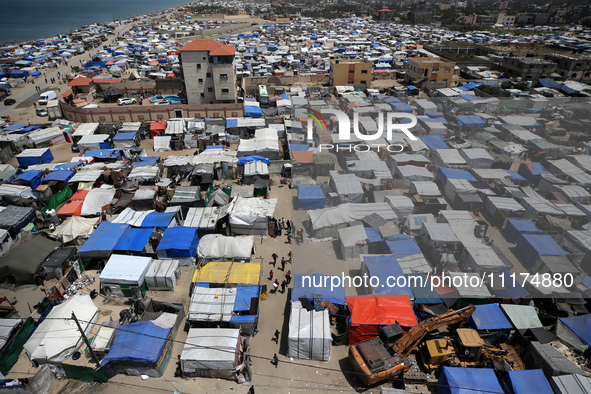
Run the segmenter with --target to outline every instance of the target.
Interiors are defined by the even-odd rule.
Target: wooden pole
[[[100,363],[97,357],[92,348],[90,343],[79,322],[74,312],[72,312],[72,317],[76,324],[83,338],[84,342],[85,342],[94,361],[97,365],[97,369],[98,368],[100,367]]]

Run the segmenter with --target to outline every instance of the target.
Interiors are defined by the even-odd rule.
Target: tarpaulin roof
[[[513,243],[517,242],[520,234],[544,234],[544,231],[538,228],[534,222],[527,220],[508,220],[504,230],[505,235],[508,241]]]
[[[294,281],[291,298],[291,301],[298,301],[299,298],[304,297],[311,301],[315,295],[319,295],[324,300],[337,304],[343,305],[345,300],[345,291],[344,282],[339,279],[341,278],[316,273],[309,275],[294,275]]]
[[[494,369],[480,368],[473,368],[451,367],[444,366],[439,379],[439,392],[442,394],[467,394],[472,393],[476,394],[487,393],[496,393],[500,394],[504,392],[497,379]]]
[[[304,164],[309,164],[314,163],[314,158],[312,152],[308,151],[292,151],[292,155],[294,159],[297,163]]]
[[[410,288],[404,282],[404,286],[387,286],[388,280],[397,280],[393,278],[405,277],[403,271],[393,255],[366,255],[362,257],[362,266],[364,265],[369,275],[375,277],[379,278],[379,285],[373,288],[374,294],[402,294],[409,295],[411,299],[415,297],[414,296]]]
[[[438,175],[444,183],[449,179],[459,179],[471,181],[476,182],[476,178],[470,173],[467,171],[451,168],[443,167],[439,167],[438,171]]]
[[[505,280],[503,278],[509,278],[511,274],[507,269],[508,268],[503,267],[497,272],[492,274],[494,279],[489,287],[491,293],[494,297],[499,298],[522,298],[528,296],[529,293],[523,288],[519,281]]]
[[[146,215],[141,224],[141,227],[149,227],[147,228],[154,227],[165,228],[169,226],[171,222],[174,218],[176,214],[175,212],[153,212]]]
[[[347,303],[351,312],[351,325],[355,326],[364,325],[389,325],[398,322],[399,326],[410,327],[417,325],[417,320],[411,305],[410,298],[406,295],[382,295],[371,295],[351,297],[346,297]]]
[[[506,381],[510,387],[513,394],[545,393],[552,393],[553,391],[551,386],[546,378],[542,369],[533,369],[531,370],[527,370],[509,371],[505,376]]]
[[[151,321],[144,321],[140,322],[132,323],[119,327],[108,354],[101,362],[102,366],[110,362],[129,362],[152,365],[157,364],[165,349],[168,340],[171,334],[171,329],[159,327]]]
[[[418,138],[422,140],[431,150],[442,149],[449,149],[449,147],[445,142],[445,141],[444,137],[439,134],[433,134],[429,135],[419,136]]]
[[[97,258],[106,257],[111,253],[118,241],[123,235],[125,231],[130,225],[106,222],[102,222],[92,235],[82,246],[79,251],[82,258],[91,257]]]
[[[268,165],[270,164],[270,160],[267,158],[261,156],[254,155],[250,156],[247,156],[238,158],[238,165],[243,167],[245,163],[255,161],[259,161],[263,162]]]
[[[122,132],[118,133],[113,137],[113,141],[122,140],[133,140],[137,135],[138,134],[134,132],[126,133],[120,133]]]
[[[32,189],[36,189],[41,183],[41,178],[43,175],[43,171],[33,170],[29,170],[19,174],[11,180],[11,183],[24,182],[29,183]]]
[[[320,186],[298,186],[298,209],[321,209],[325,207],[326,198],[322,189]]]
[[[405,234],[396,235],[384,238],[386,242],[385,243],[385,251],[386,253],[394,255],[395,258],[399,258],[417,254],[422,254],[422,251],[411,237],[410,235]]]
[[[583,315],[565,318],[558,319],[564,324],[583,341],[588,345],[591,345],[591,314]]]
[[[485,123],[483,119],[476,115],[457,115],[458,124],[461,128],[462,126],[473,127],[481,127],[485,125]]]
[[[477,330],[490,330],[511,329],[512,326],[501,309],[498,304],[486,304],[484,305],[477,305],[475,310],[471,317],[473,325]]]
[[[439,304],[443,303],[443,302],[436,290],[431,285],[431,283],[428,279],[427,275],[423,273],[413,273],[411,274],[405,274],[407,278],[407,282],[415,297],[415,301],[417,304],[432,305]]]
[[[239,284],[236,289],[236,296],[233,311],[236,312],[246,312],[250,311],[251,306],[251,302],[253,298],[259,298],[259,288],[258,284],[250,285]]]
[[[516,329],[522,329],[539,328],[543,326],[533,306],[525,305],[501,304],[501,307],[508,318]]]
[[[128,228],[119,239],[113,250],[116,251],[134,251],[139,252],[143,251],[145,246],[149,240],[151,235],[153,232],[153,228]]]
[[[54,171],[50,173],[42,179],[42,182],[55,181],[63,181],[67,183],[75,174],[76,173],[75,171],[65,170],[61,170],[57,171]]]
[[[568,255],[569,253],[563,250],[550,235],[528,234],[521,234],[517,242],[517,250],[528,268],[531,268],[535,263],[539,256],[557,256]]]
[[[204,283],[233,284],[258,285],[261,272],[261,263],[223,262],[209,262],[209,263],[197,270],[193,277],[193,282]]]
[[[42,236],[35,236],[29,241],[20,243],[9,250],[0,259],[0,281],[10,276],[16,284],[29,283],[34,283],[33,276],[41,268],[43,261],[61,244]]]
[[[157,249],[157,252],[164,252],[167,258],[178,257],[195,257],[197,253],[198,237],[197,232],[197,228],[179,226],[166,229]]]

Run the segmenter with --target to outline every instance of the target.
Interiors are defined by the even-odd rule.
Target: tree
[[[584,27],[591,28],[591,16],[587,16],[589,17],[582,18],[580,21],[580,24],[584,26]]]

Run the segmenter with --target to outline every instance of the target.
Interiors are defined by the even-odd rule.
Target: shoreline
[[[96,22],[89,23],[85,25],[78,25],[78,27],[74,28],[67,33],[59,33],[49,37],[28,40],[15,42],[11,41],[5,42],[0,42],[0,48],[7,48],[14,47],[18,48],[24,45],[30,45],[37,42],[50,40],[57,36],[65,36],[70,37],[73,33],[73,32],[81,30],[83,26],[86,26],[94,24],[98,26],[104,26],[109,23],[117,22],[121,25],[124,20],[129,20],[135,18],[142,20],[151,17],[167,14],[180,7],[186,7],[194,2],[189,2],[184,4],[164,9],[150,13],[137,15],[131,15],[124,19],[114,19],[110,21]]]

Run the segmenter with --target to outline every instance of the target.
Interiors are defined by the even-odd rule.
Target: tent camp
[[[81,208],[81,216],[96,216],[102,212],[104,207],[110,204],[112,200],[115,195],[115,189],[108,189],[96,188],[89,191],[85,198]]]
[[[522,234],[517,241],[517,250],[525,264],[526,268],[531,269],[534,265],[540,256],[567,256],[569,253],[563,250],[556,242],[551,235],[526,234]]]
[[[52,154],[49,148],[42,148],[38,149],[27,149],[18,155],[17,154],[17,159],[19,166],[24,167],[45,163],[51,163],[54,159]]]
[[[17,284],[30,284],[34,283],[34,274],[40,271],[44,261],[61,244],[39,235],[26,242],[22,242],[10,250],[0,258],[0,281],[7,281]]]
[[[535,328],[539,328],[543,327],[536,312],[536,310],[533,306],[523,305],[501,304],[501,308],[511,323],[512,323],[513,327],[519,330],[525,330]]]
[[[300,359],[324,361],[326,362],[330,360],[332,341],[329,313],[327,309],[317,311],[313,309],[309,311],[302,307],[301,303],[296,301],[291,303],[291,309],[289,323],[288,346],[287,356],[293,358]]]
[[[223,259],[231,259],[235,258],[240,259],[250,259],[250,257],[254,247],[254,236],[249,236],[229,237],[219,234],[207,234],[200,239],[197,251],[198,256],[202,258]]]
[[[131,297],[136,294],[137,290],[140,290],[143,296],[147,289],[145,278],[147,272],[152,262],[152,258],[148,257],[121,255],[112,255],[101,272],[99,279],[107,294],[117,297]]]
[[[349,346],[359,342],[376,337],[381,327],[387,325],[393,324],[397,322],[400,326],[407,329],[416,325],[417,321],[408,295],[364,295],[366,296],[347,297],[346,300],[351,313],[350,322],[349,320],[350,329]]]
[[[326,198],[320,186],[299,186],[298,189],[298,209],[321,209],[325,207]]]
[[[349,261],[352,260],[357,260],[361,254],[368,254],[368,243],[367,235],[363,226],[364,225],[357,225],[355,226],[345,228],[338,230],[341,259]]]
[[[473,368],[451,367],[443,366],[439,381],[439,392],[442,394],[473,394],[486,392],[493,393],[504,393],[497,379],[494,369],[480,368]]]
[[[176,288],[177,280],[180,275],[180,265],[179,260],[171,259],[167,259],[159,260],[157,259],[152,261],[145,275],[145,280],[149,291],[166,290],[174,291]]]
[[[544,231],[538,228],[535,223],[529,220],[508,220],[503,230],[504,234],[508,241],[512,243],[516,243],[518,239],[520,234],[544,234]]]
[[[292,303],[303,297],[312,302],[315,297],[325,300],[334,304],[344,305],[345,297],[345,292],[344,281],[336,280],[339,277],[335,277],[334,282],[332,276],[317,273],[310,275],[294,274],[293,286],[291,294],[291,299]]]
[[[101,365],[109,364],[117,372],[135,376],[146,375],[152,377],[161,377],[170,359],[172,335],[172,329],[160,327],[151,321],[142,321],[129,324],[119,327],[108,354],[101,362]]]
[[[156,251],[158,258],[177,258],[183,261],[182,265],[189,265],[194,263],[197,252],[198,241],[197,228],[179,226],[166,229]]]
[[[241,351],[240,330],[229,328],[190,328],[183,349],[180,359],[183,376],[188,377],[199,377],[220,378],[232,380],[237,380],[236,372],[241,360]]]
[[[404,281],[403,285],[397,285],[393,286],[385,285],[389,280],[392,283],[403,283],[398,281],[399,277],[401,281],[405,277],[402,269],[393,255],[364,255],[360,257],[362,258],[361,269],[362,274],[366,274],[370,277],[375,277],[379,279],[379,285],[370,289],[365,289],[367,292],[375,294],[396,294],[407,295],[413,300],[414,296],[411,290]]]
[[[108,258],[111,254],[120,238],[122,237],[129,225],[127,224],[120,224],[109,222],[102,222],[99,226],[83,245],[79,250],[80,257],[84,259],[88,258],[103,259]]]
[[[511,324],[507,319],[502,310],[498,304],[487,304],[483,305],[476,305],[473,313],[470,318],[470,325],[477,330],[507,330],[512,328]]]
[[[86,332],[90,332],[96,321],[98,309],[93,302],[89,295],[74,295],[62,304],[54,307],[43,321],[37,328],[25,345],[25,350],[32,362],[43,364],[48,362],[59,363],[72,354],[83,342],[82,336],[76,325],[71,319],[72,313],[76,314],[82,328]]]
[[[510,388],[513,394],[544,393],[552,393],[552,388],[541,369],[534,369],[530,370],[509,371],[505,376],[505,380]]]

